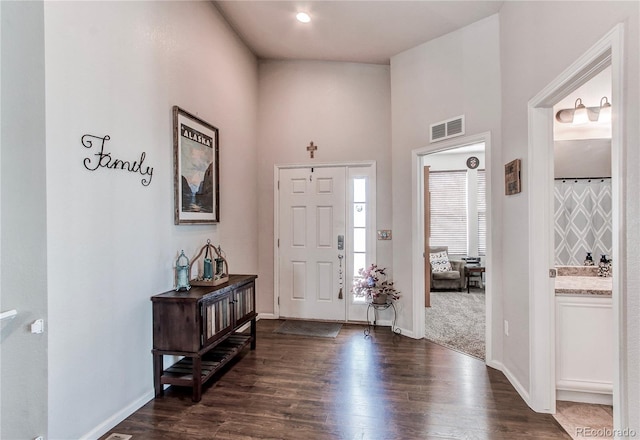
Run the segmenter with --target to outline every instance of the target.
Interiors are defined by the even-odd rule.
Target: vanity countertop
[[[582,276],[558,276],[555,280],[555,291],[556,295],[584,295],[607,296],[612,296],[612,277]]]

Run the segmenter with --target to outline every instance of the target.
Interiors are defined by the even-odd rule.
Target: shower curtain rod
[[[605,179],[609,179],[612,177],[564,177],[562,178],[554,178],[554,180],[590,180]]]

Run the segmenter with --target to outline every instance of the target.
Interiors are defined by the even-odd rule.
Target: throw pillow
[[[452,269],[448,256],[447,251],[443,251],[435,253],[430,253],[430,261],[432,268],[432,272],[442,272],[451,271]]]

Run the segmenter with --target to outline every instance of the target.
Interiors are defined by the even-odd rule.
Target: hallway
[[[391,334],[388,327],[375,327],[371,338],[365,338],[361,325],[344,325],[336,338],[307,337],[274,333],[281,320],[260,320],[258,324],[257,349],[247,353],[205,390],[201,403],[192,404],[190,389],[168,389],[164,397],[151,401],[104,436],[114,433],[133,435],[135,439],[269,438],[288,439],[408,439],[447,438],[499,440],[516,439],[570,439],[551,415],[535,413],[528,407],[501,373],[485,366],[483,362],[424,340],[415,340]]]

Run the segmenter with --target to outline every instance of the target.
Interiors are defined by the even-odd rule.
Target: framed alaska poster
[[[175,224],[210,224],[219,222],[219,172],[218,129],[210,124],[185,111],[177,106],[173,106],[174,173]]]

